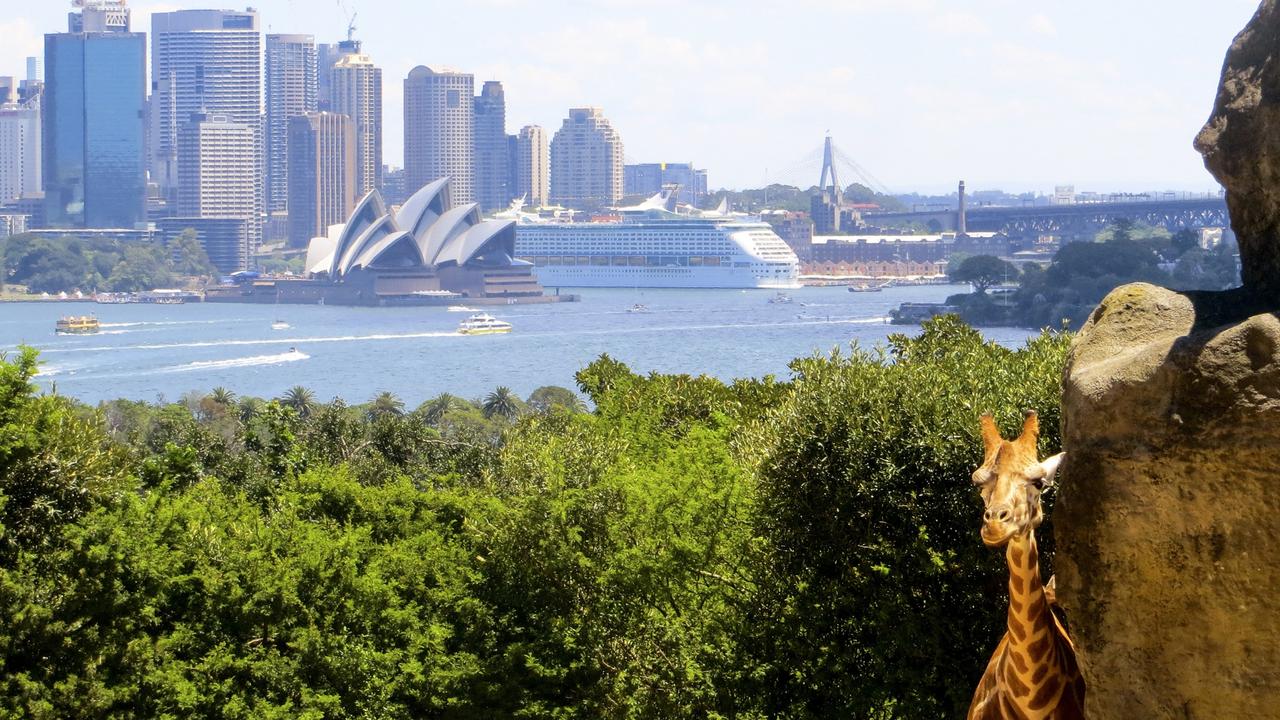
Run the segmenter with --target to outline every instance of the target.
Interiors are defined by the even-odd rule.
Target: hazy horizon
[[[1257,6],[1256,0],[1223,0],[1210,6],[1185,0],[1114,7],[1093,0],[1060,7],[1029,7],[1011,0],[978,0],[959,11],[938,0],[800,0],[784,7],[754,3],[594,0],[574,4],[479,0],[451,5],[367,0],[258,0],[263,32],[314,34],[318,43],[344,37],[348,10],[358,13],[356,36],[384,71],[384,158],[391,165],[403,165],[402,79],[417,64],[446,65],[475,74],[477,91],[483,79],[501,79],[506,90],[508,132],[536,123],[554,132],[570,106],[600,105],[624,138],[627,162],[693,162],[709,171],[711,187],[741,189],[776,182],[808,187],[819,179],[813,155],[828,130],[842,150],[894,193],[946,194],[963,178],[971,189],[1050,193],[1056,184],[1073,184],[1078,191],[1216,190],[1190,143],[1211,109],[1224,52]],[[43,33],[65,31],[70,2],[49,2],[0,15],[0,74],[23,76],[26,55],[43,56]],[[151,12],[234,5],[230,3],[144,2],[131,4],[134,30],[149,33]],[[424,30],[415,34],[408,20],[420,20]],[[446,32],[436,31],[443,16],[451,23]]]

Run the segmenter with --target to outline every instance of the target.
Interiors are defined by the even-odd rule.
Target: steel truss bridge
[[[1013,237],[1052,235],[1062,237],[1076,237],[1096,234],[1118,219],[1124,218],[1154,227],[1162,227],[1172,232],[1187,228],[1228,227],[1230,223],[1225,198],[1180,199],[1015,207],[978,207],[969,209],[966,214],[967,231],[972,232],[998,232]],[[954,210],[931,210],[916,212],[872,213],[863,216],[868,223],[888,227],[918,224],[937,228],[942,231],[957,230],[958,213]]]

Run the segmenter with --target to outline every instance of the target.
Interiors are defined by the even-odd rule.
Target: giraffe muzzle
[[[988,508],[984,513],[984,522],[980,532],[981,537],[984,543],[990,546],[996,546],[1004,544],[1015,533],[1013,506],[1002,503]]]

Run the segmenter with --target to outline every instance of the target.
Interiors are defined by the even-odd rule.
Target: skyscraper
[[[550,146],[551,166],[550,194],[552,202],[570,205],[586,206],[616,204],[623,194],[623,144],[619,135],[604,116],[600,107],[571,108],[561,127],[555,134]]]
[[[212,262],[224,273],[248,267],[250,257],[257,249],[260,239],[261,192],[262,179],[259,173],[259,134],[257,125],[238,122],[226,115],[196,113],[181,125],[178,138],[177,169],[176,217],[170,219],[172,228],[191,226],[196,229]],[[233,232],[204,232],[201,224],[192,220],[217,220],[219,229],[238,228]]]
[[[505,98],[502,84],[497,81],[485,81],[480,94],[474,98],[473,117],[473,142],[474,178],[476,199],[484,211],[495,211],[505,209],[512,197],[511,189],[508,185],[508,178],[510,159],[508,155],[508,138],[505,127]]]
[[[356,148],[356,195],[361,196],[381,186],[382,158],[382,72],[366,54],[352,53],[340,57],[331,69],[330,81],[331,85],[330,102],[332,112],[344,114],[351,118],[354,124]]]
[[[176,186],[177,140],[181,126],[197,113],[225,116],[229,121],[255,128],[262,146],[262,78],[261,67],[262,45],[257,11],[182,10],[152,15],[152,176],[171,199]]]
[[[332,70],[338,60],[347,55],[361,53],[361,42],[357,40],[346,40],[335,43],[321,43],[317,45],[318,108],[321,112],[332,111]]]
[[[39,192],[42,188],[41,167],[41,125],[39,103],[35,101],[22,105],[12,103],[0,106],[0,204],[28,194]]]
[[[678,198],[680,202],[696,206],[708,193],[706,170],[695,168],[692,163],[643,163],[624,165],[624,195],[652,195],[662,190],[665,185],[679,185]]]
[[[288,156],[287,144],[290,120],[294,117],[317,111],[317,58],[314,38],[309,35],[267,34],[265,45],[266,137],[266,160],[267,164],[266,205],[268,213],[285,212],[288,208]]]
[[[293,247],[306,247],[312,238],[324,234],[329,225],[343,223],[355,205],[355,135],[352,121],[346,115],[333,113],[310,113],[290,119],[288,140],[289,156],[289,244]]]
[[[516,170],[516,179],[515,196],[525,196],[525,204],[543,207],[549,203],[550,159],[547,134],[544,128],[534,125],[522,127],[517,137],[515,162]]]
[[[117,11],[110,26],[103,22],[101,31],[46,34],[45,44],[46,87],[37,102],[41,103],[43,152],[42,162],[46,223],[52,227],[90,227],[131,228],[144,217],[145,177],[144,154],[145,34],[129,32],[129,13],[122,3],[98,2],[87,5],[84,10]],[[70,27],[85,26],[79,20],[72,20]]]
[[[426,184],[445,177],[450,178],[451,198],[456,205],[475,202],[473,147],[474,79],[472,75],[448,69],[419,66],[411,70],[404,83],[404,111],[406,190],[411,194]]]

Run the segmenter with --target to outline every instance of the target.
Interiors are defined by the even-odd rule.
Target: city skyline
[[[1062,8],[1025,8],[1003,0],[983,0],[962,11],[947,10],[937,0],[808,2],[777,9],[751,4],[678,6],[664,1],[597,0],[581,11],[543,6],[528,9],[506,0],[485,0],[459,8],[456,22],[487,27],[481,40],[440,36],[427,52],[405,37],[404,16],[425,11],[395,0],[373,6],[353,0],[346,5],[358,13],[356,36],[384,70],[386,163],[402,166],[402,80],[416,64],[449,65],[482,80],[499,79],[506,87],[509,128],[532,124],[555,128],[567,107],[602,105],[628,144],[627,162],[694,161],[710,170],[714,187],[756,187],[771,181],[807,185],[817,180],[803,161],[830,131],[844,149],[893,192],[945,190],[965,176],[972,186],[1050,192],[1056,183],[1101,190],[1175,189],[1206,190],[1215,186],[1190,146],[1221,66],[1222,49],[1257,5],[1253,0],[1226,0],[1211,7],[1185,2],[1165,3],[1157,15],[1141,7],[1110,8],[1094,1]],[[312,33],[319,44],[344,37],[347,18],[335,2],[299,8],[284,0],[257,2],[263,33]],[[0,21],[0,29],[16,40],[0,51],[0,74],[18,74],[44,33],[60,30],[70,4],[50,3]],[[161,10],[208,8],[210,3],[132,3],[135,29],[149,30],[149,14]],[[635,13],[642,6],[666,17],[660,24]],[[811,23],[819,12],[829,21]]]

